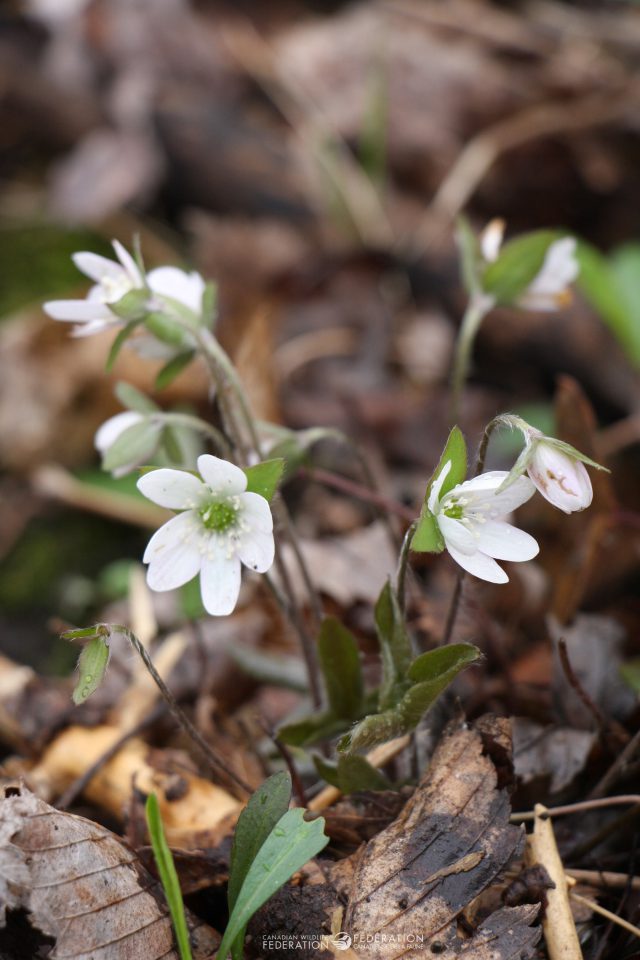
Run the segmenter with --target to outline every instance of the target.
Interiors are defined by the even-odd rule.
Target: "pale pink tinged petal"
[[[133,411],[126,411],[112,417],[103,423],[96,433],[94,440],[94,445],[98,451],[104,452],[110,448],[116,440],[125,430],[144,419],[141,413]]]
[[[154,534],[145,551],[144,562],[149,563],[147,574],[147,582],[150,588],[156,591],[164,591],[174,589],[186,583],[198,574],[202,563],[202,555],[197,527],[191,515],[182,514],[169,521]]]
[[[234,464],[209,454],[203,454],[197,460],[198,470],[206,483],[214,493],[225,495],[235,495],[243,493],[246,489],[247,483],[247,478],[244,472]]]
[[[477,543],[480,551],[495,559],[516,562],[529,561],[539,553],[539,544],[531,535],[505,522],[489,521],[483,524],[478,524],[476,528],[478,537]]]
[[[553,451],[553,458],[540,455],[540,447],[528,469],[529,475],[542,496],[554,506],[568,514],[586,509],[592,503],[593,491],[589,475],[584,465],[578,461],[574,461],[559,451]]]
[[[240,588],[241,572],[241,564],[239,558],[234,554],[229,556],[223,543],[211,556],[206,556],[203,562],[201,572],[201,593],[204,606],[208,613],[214,616],[222,616],[230,614],[235,608]]]
[[[452,558],[467,572],[481,579],[494,583],[506,583],[509,579],[504,570],[497,564],[495,560],[479,552],[471,555],[467,555],[448,546],[448,551]]]
[[[130,280],[136,288],[140,288],[144,287],[144,279],[133,257],[119,241],[114,239],[112,242],[113,247],[120,262],[124,268]]]
[[[121,279],[125,273],[124,268],[118,263],[97,254],[89,252],[80,252],[72,255],[72,259],[77,268],[88,277],[96,283],[100,283],[104,278],[117,279]]]
[[[447,549],[451,545],[457,550],[468,555],[473,554],[478,549],[476,538],[472,532],[458,520],[448,517],[441,512],[436,518],[438,525],[446,543]]]
[[[70,322],[78,322],[102,319],[113,319],[113,315],[105,304],[84,300],[58,300],[48,302],[43,305],[43,309],[52,319]]]
[[[437,477],[433,480],[430,491],[427,505],[429,510],[434,514],[437,512],[436,507],[439,500],[441,490],[445,480],[452,468],[452,461],[448,460],[443,466]]]
[[[481,252],[484,259],[489,262],[495,261],[498,257],[504,234],[505,228],[505,222],[500,219],[493,219],[482,232],[480,236],[480,240]]]
[[[199,479],[187,472],[168,468],[163,468],[144,474],[137,482],[138,489],[149,499],[161,506],[171,509],[189,509],[199,506],[206,494],[206,490]]]
[[[260,495],[254,492],[247,492],[240,494],[240,498],[242,513],[242,518],[252,530],[257,530],[267,533],[272,531],[273,527],[273,519],[270,506],[267,500]]]
[[[171,298],[180,302],[197,314],[200,314],[202,307],[202,298],[205,287],[204,279],[196,272],[188,273],[175,267],[168,266],[154,269],[148,273],[147,280],[149,287],[157,294]]]
[[[275,549],[273,533],[265,533],[255,530],[241,537],[236,545],[236,554],[245,566],[259,573],[264,573],[270,568],[273,562]]]

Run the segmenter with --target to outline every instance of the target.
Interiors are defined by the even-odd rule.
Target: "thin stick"
[[[456,572],[456,582],[451,600],[443,633],[440,645],[447,645],[450,641],[459,609],[462,593],[463,584],[466,572],[459,567]]]
[[[326,486],[338,490],[364,502],[370,503],[379,508],[393,514],[409,522],[414,521],[416,516],[415,511],[360,484],[345,477],[320,468],[301,467],[298,471],[300,475],[305,476]]]
[[[640,729],[626,745],[613,764],[607,772],[590,792],[589,799],[593,799],[601,797],[623,776],[627,768],[633,757],[640,747]]]
[[[632,794],[598,799],[593,799],[545,809],[543,814],[536,814],[535,810],[511,814],[510,822],[517,823],[534,820],[538,817],[544,819],[613,806],[630,805],[640,805],[640,795]]]
[[[572,899],[589,907],[590,909],[631,933],[640,939],[640,928],[617,916],[610,911],[591,900],[571,890],[569,895]]]
[[[249,795],[253,792],[247,783],[240,778],[212,748],[203,737],[180,706],[156,670],[146,649],[133,632],[123,625],[107,625],[110,632],[120,632],[126,637],[140,656],[148,671],[166,702],[174,718],[190,738],[199,748],[216,774],[222,774],[237,787]]]
[[[640,890],[640,877],[630,876],[629,874],[609,871],[591,870],[571,868],[567,868],[565,872],[569,876],[581,883],[608,888],[625,889],[630,888],[636,890]]]

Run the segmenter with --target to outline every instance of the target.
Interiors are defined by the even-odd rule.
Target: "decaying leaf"
[[[513,718],[514,763],[516,775],[525,785],[538,777],[550,777],[549,787],[551,794],[556,793],[567,787],[584,767],[597,738],[596,734],[583,730],[579,730],[569,727],[546,727],[524,718]]]
[[[0,925],[6,924],[6,910],[27,910],[32,925],[57,941],[52,957],[76,960],[177,960],[170,921],[160,892],[154,896],[154,882],[131,849],[103,827],[86,819],[56,810],[24,788],[0,800]],[[213,933],[200,926],[194,947],[194,960],[208,956],[216,946]]]
[[[356,955],[378,960],[423,956],[427,948],[445,959],[464,956],[465,960],[502,960],[531,957],[539,934],[531,925],[538,907],[503,908],[484,921],[471,938],[464,939],[457,929],[456,919],[463,909],[499,876],[511,859],[522,850],[523,830],[509,824],[510,806],[507,789],[497,789],[497,772],[491,759],[483,753],[483,740],[478,732],[462,727],[442,741],[423,780],[397,820],[370,841],[355,865],[350,897],[342,929],[350,934]]]

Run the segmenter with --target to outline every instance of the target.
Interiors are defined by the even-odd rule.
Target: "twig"
[[[605,888],[625,889],[628,888],[636,890],[640,890],[640,877],[634,876],[624,873],[608,871],[567,868],[565,872],[569,876],[575,879],[577,882]]]
[[[640,928],[621,918],[610,911],[591,900],[571,890],[570,897],[576,901],[587,906],[592,910],[636,936],[640,939]]]
[[[566,642],[564,638],[560,637],[557,642],[559,655],[562,668],[568,682],[586,708],[593,716],[602,736],[608,730],[619,740],[623,743],[628,743],[629,737],[621,726],[608,719],[583,686],[575,672],[570,661]]]
[[[128,639],[143,661],[150,675],[158,687],[170,710],[175,719],[190,738],[199,748],[216,774],[222,773],[227,780],[233,782],[236,787],[240,787],[249,796],[253,791],[227,764],[221,757],[217,755],[200,733],[180,706],[156,670],[146,649],[133,632],[123,625],[107,625],[110,632],[120,632]]]
[[[542,864],[556,886],[552,889],[547,890],[547,906],[543,920],[543,930],[550,960],[584,960],[570,907],[567,882],[562,861],[558,852],[551,819],[543,815],[548,812],[543,805],[537,804],[535,808],[534,832],[527,837],[526,859],[529,865]]]
[[[298,473],[326,486],[338,490],[364,502],[370,503],[411,523],[416,517],[415,511],[398,502],[384,496],[361,484],[335,473],[319,468],[300,467]]]
[[[624,775],[626,769],[634,755],[640,748],[640,729],[626,745],[607,772],[590,792],[589,799],[593,799],[601,797]]]
[[[456,581],[448,612],[446,621],[440,645],[447,645],[450,641],[459,609],[462,593],[463,584],[466,572],[459,567],[456,572]]]
[[[55,806],[62,810],[67,809],[86,788],[99,771],[111,760],[116,756],[129,739],[138,735],[155,722],[166,710],[166,706],[164,702],[157,705],[152,712],[134,726],[125,732],[92,764],[72,783],[56,802]]]
[[[509,821],[517,823],[534,820],[538,817],[544,819],[613,806],[630,805],[640,805],[640,795],[632,794],[597,799],[593,799],[545,809],[543,814],[536,814],[535,810],[512,814]]]

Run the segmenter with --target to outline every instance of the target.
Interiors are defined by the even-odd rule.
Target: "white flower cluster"
[[[144,273],[131,255],[117,240],[112,240],[117,261],[89,252],[77,252],[72,258],[77,268],[94,282],[84,299],[50,301],[44,304],[44,310],[53,319],[76,324],[73,330],[73,336],[87,336],[123,326],[126,321],[116,312],[116,308],[126,295],[137,291],[148,295],[146,305],[149,311],[157,310],[161,311],[175,301],[199,317],[201,313],[205,282],[197,272],[188,273],[173,266],[160,267]]]

